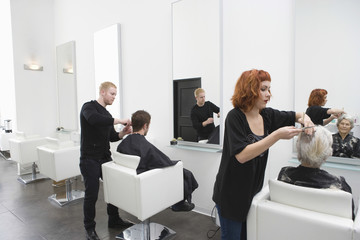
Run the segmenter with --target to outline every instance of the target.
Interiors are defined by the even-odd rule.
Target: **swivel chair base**
[[[18,181],[24,184],[28,184],[33,182],[45,179],[48,179],[48,177],[42,174],[37,174],[36,169],[36,165],[37,164],[33,163],[32,168],[32,173],[30,174],[25,174],[18,177]]]
[[[157,223],[149,223],[149,220],[145,220],[144,222],[134,225],[128,228],[118,235],[117,234],[116,239],[127,240],[165,240],[172,239],[176,234],[176,232],[169,228]]]
[[[64,198],[63,196],[65,195],[54,194],[48,197],[49,200],[54,202],[62,207],[70,203],[83,199],[85,194],[84,191],[76,190],[72,190],[72,180],[70,179],[66,179],[65,183],[66,185],[66,193]]]

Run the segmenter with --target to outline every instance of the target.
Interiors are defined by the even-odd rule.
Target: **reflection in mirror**
[[[359,101],[354,99],[359,99],[360,79],[360,75],[358,69],[358,65],[360,61],[360,21],[360,1],[356,0],[334,0],[324,1],[302,0],[295,0],[295,7],[296,14],[295,23],[295,111],[305,111],[310,93],[314,88],[320,88],[328,90],[327,103],[324,107],[344,108],[345,112],[355,117],[356,121],[353,130],[355,137],[359,132],[359,120],[360,108]],[[337,132],[336,121],[334,121],[325,126],[333,133]],[[332,157],[327,161],[332,161],[348,163],[348,159]]]
[[[220,22],[220,0],[180,0],[172,4],[173,53],[174,112],[174,138],[180,137],[185,141],[198,142],[197,132],[193,127],[190,117],[191,108],[197,103],[194,94],[194,90],[199,87],[204,88],[206,95],[206,101],[210,101],[220,108]],[[219,125],[219,119],[214,113],[215,126]]]
[[[333,156],[343,157],[350,158],[360,158],[360,140],[352,131],[354,127],[354,118],[348,114],[344,114],[337,119],[337,127],[338,131],[333,135],[333,146],[332,144],[333,152]]]
[[[61,45],[57,46],[56,50],[57,68],[57,78],[58,100],[58,113],[59,121],[58,125],[59,129],[62,129],[70,131],[74,131],[78,130],[77,96],[76,70],[75,53],[75,42],[71,41]]]
[[[121,91],[122,87],[121,82],[121,67],[120,28],[120,24],[115,24],[108,27],[98,31],[94,33],[94,54],[95,68],[96,100],[99,95],[99,87],[102,82],[109,81],[114,83],[117,87],[117,95],[115,100],[112,105],[107,106],[107,110],[110,112],[113,117],[118,118],[122,118],[122,96]]]

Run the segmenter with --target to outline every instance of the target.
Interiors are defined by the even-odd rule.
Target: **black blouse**
[[[312,106],[308,108],[307,107],[306,113],[310,118],[314,124],[319,125],[323,125],[323,120],[328,118],[332,115],[328,114],[327,113],[327,112],[329,108],[324,108],[320,106]]]
[[[228,114],[225,121],[225,128],[223,150],[221,161],[214,188],[213,200],[221,209],[222,216],[231,220],[242,222],[246,221],[246,218],[254,195],[262,189],[267,161],[268,155],[268,150],[253,159],[242,164],[236,160],[235,155],[239,153],[248,145],[257,142],[279,128],[285,126],[290,126],[295,124],[295,113],[290,111],[280,111],[270,108],[263,109],[260,113],[263,118],[264,126],[264,136],[258,136],[253,133],[250,128],[245,115],[240,109],[234,108]]]

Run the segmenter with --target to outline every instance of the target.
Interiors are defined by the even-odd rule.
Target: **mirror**
[[[360,1],[356,0],[331,0],[327,1],[295,0],[295,6],[296,12],[295,27],[295,111],[305,111],[307,107],[308,98],[312,90],[316,88],[326,89],[328,91],[326,107],[331,108],[343,108],[349,114],[355,117],[357,121],[353,130],[355,136],[360,137],[359,117],[360,111],[359,99],[360,79],[358,68],[360,60]],[[337,132],[337,128],[335,123],[331,123],[326,126],[330,131]],[[334,157],[329,161],[345,162],[350,159],[338,159]]]
[[[205,90],[206,101],[210,101],[221,109],[220,92],[220,7],[220,0],[182,0],[172,3],[173,71],[174,101],[174,138],[180,137],[185,141],[197,143],[198,141],[196,130],[193,127],[190,117],[191,109],[196,104],[196,100],[194,96],[194,90],[199,87]],[[215,126],[219,125],[220,120],[214,113],[214,120]]]
[[[77,96],[76,70],[75,51],[75,42],[71,41],[56,47],[57,71],[57,75],[58,105],[58,130],[62,129],[68,131],[74,131],[78,130]]]
[[[121,118],[123,114],[122,113],[122,95],[121,91],[122,87],[121,82],[121,67],[120,28],[120,24],[115,24],[98,31],[94,33],[94,50],[95,72],[95,78],[96,100],[99,95],[99,87],[102,82],[109,81],[113,83],[117,86],[117,95],[115,100],[112,105],[105,107],[111,114],[115,118]]]

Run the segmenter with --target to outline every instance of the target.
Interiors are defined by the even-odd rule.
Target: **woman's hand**
[[[313,123],[308,115],[304,113],[296,113],[296,118],[298,123],[301,123],[304,127],[304,128],[300,130],[304,131],[307,135],[312,135],[314,132],[314,128],[315,124]]]
[[[290,139],[297,135],[303,131],[303,129],[294,127],[295,126],[286,126],[281,128],[280,128],[275,131],[274,134],[276,134],[277,138],[280,139]]]

